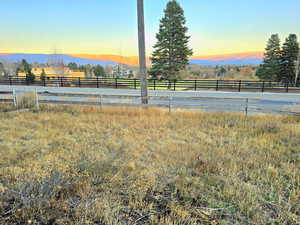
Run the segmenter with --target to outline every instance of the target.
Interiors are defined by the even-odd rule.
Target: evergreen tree
[[[45,81],[46,79],[46,74],[44,69],[42,69],[42,74],[41,72],[40,79],[41,81]]]
[[[78,65],[76,63],[72,62],[71,61],[68,65],[68,68],[73,71],[79,70],[78,69]]]
[[[280,72],[281,74],[280,67],[280,63],[281,53],[280,40],[278,34],[273,34],[269,40],[268,41],[267,46],[265,50],[263,63],[260,65],[257,71],[256,75],[262,80],[276,81],[280,81]]]
[[[32,72],[32,70],[30,65],[24,58],[21,63],[21,71],[24,72],[25,72],[26,76],[26,82],[29,83],[33,83],[35,79],[35,75]]]
[[[218,72],[218,76],[221,77],[222,77],[223,81],[227,72],[227,70],[222,66],[220,70]]]
[[[128,76],[128,78],[134,78],[134,74],[132,70],[130,70]]]
[[[298,58],[299,47],[299,43],[298,43],[296,34],[290,34],[283,45],[281,55],[280,64],[281,72],[280,81],[284,82],[288,84],[294,84],[295,79],[296,75],[296,66]]]
[[[105,76],[105,72],[103,67],[100,65],[98,65],[93,68],[93,72],[96,77],[104,77]]]
[[[192,49],[190,49],[188,45],[190,37],[187,34],[188,29],[185,25],[186,21],[184,14],[184,10],[180,6],[176,0],[172,0],[168,3],[164,12],[165,14],[161,20],[158,34],[156,36],[157,42],[154,46],[154,51],[151,58],[152,62],[152,67],[149,73],[155,78],[160,77],[164,79],[179,79],[180,73],[181,71],[185,70],[186,66],[189,62],[189,58],[193,53]]]

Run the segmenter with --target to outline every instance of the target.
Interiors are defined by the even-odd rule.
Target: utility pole
[[[139,50],[139,61],[140,71],[139,71],[141,83],[141,92],[142,104],[148,104],[148,93],[147,74],[146,62],[145,43],[145,37],[144,18],[144,0],[137,0],[138,21],[138,30]]]
[[[299,78],[300,66],[300,48],[298,51],[298,56],[296,64],[296,68],[295,81],[295,86],[297,86],[298,76]]]

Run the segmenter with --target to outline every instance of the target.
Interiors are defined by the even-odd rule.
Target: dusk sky
[[[23,0],[1,0],[0,25],[1,30],[0,41],[0,53],[6,52],[15,53],[52,53],[56,48],[60,53],[89,54],[114,54],[128,56],[137,55],[136,0]],[[283,41],[289,33],[296,33],[300,37],[300,0],[295,0],[179,0],[186,14],[191,40],[191,45],[194,50],[194,55],[208,55],[259,51],[263,51],[267,40],[272,33],[279,33]],[[168,0],[145,0],[147,51],[149,55],[155,42],[155,34],[158,30],[159,21]]]

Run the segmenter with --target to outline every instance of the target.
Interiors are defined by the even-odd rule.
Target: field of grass
[[[300,223],[300,117],[258,115],[247,117],[237,114],[189,112],[168,112],[154,109],[102,108],[41,105],[39,110],[33,110],[25,112],[14,112],[11,105],[0,104],[0,225],[20,224],[95,225],[119,225],[142,224],[165,225],[228,224],[295,225]]]

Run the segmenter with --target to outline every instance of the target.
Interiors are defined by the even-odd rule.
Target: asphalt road
[[[244,92],[240,93],[236,92],[197,91],[196,91],[149,91],[149,96],[151,96],[149,102],[152,105],[163,106],[168,107],[169,103],[173,109],[185,109],[198,110],[217,111],[240,112],[244,112],[247,108],[249,113],[296,114],[300,113],[300,94],[282,93],[266,93]],[[101,99],[103,105],[140,105],[140,99],[138,98],[140,94],[140,90],[118,89],[107,89],[85,88],[55,87],[14,86],[0,86],[0,93],[15,90],[19,92],[36,90],[40,93],[44,93],[39,98],[46,101],[59,101],[67,103],[81,103],[85,102],[96,105],[100,102],[98,96],[102,96]],[[0,98],[4,96],[0,94]],[[53,95],[55,92],[57,96]]]

